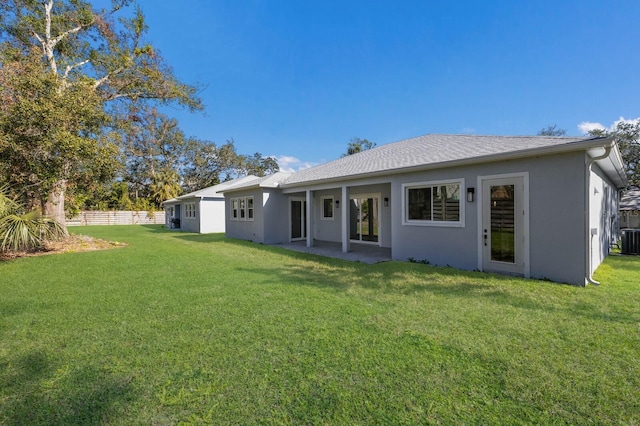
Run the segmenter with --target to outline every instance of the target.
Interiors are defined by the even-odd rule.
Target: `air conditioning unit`
[[[622,254],[640,254],[640,229],[621,229],[621,250]]]

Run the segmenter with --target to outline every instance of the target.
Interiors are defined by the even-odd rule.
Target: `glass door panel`
[[[525,227],[525,219],[527,215],[525,200],[526,193],[525,191],[524,176],[509,176],[483,179],[482,185],[482,228],[481,233],[482,271],[495,271],[518,275],[526,275],[525,262],[527,238]]]
[[[364,196],[350,199],[350,239],[355,241],[370,242],[378,243],[379,239],[379,210],[380,208],[379,197],[374,197]]]
[[[490,187],[490,200],[491,260],[501,262],[515,263],[516,256],[515,247],[515,185],[498,185]]]
[[[291,218],[291,240],[298,240],[306,238],[306,202],[301,200],[291,200],[291,210],[290,214]]]
[[[378,215],[379,203],[377,198],[368,198],[362,200],[361,217],[361,237],[362,241],[377,242],[378,240]]]
[[[360,207],[360,203],[358,199],[351,199],[349,205],[350,203],[350,240],[360,240],[361,234]]]

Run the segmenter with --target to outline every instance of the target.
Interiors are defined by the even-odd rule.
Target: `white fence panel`
[[[67,226],[94,225],[120,225],[143,224],[165,224],[165,215],[164,211],[153,212],[141,211],[82,211],[79,215],[66,221]]]

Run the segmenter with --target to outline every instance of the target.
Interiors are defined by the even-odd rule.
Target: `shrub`
[[[6,187],[0,187],[0,252],[15,251],[27,251],[42,248],[46,242],[62,238],[67,235],[65,228],[60,224],[54,220],[42,215],[36,211],[25,212],[24,207],[8,196]]]

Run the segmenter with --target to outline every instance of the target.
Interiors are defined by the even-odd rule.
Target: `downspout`
[[[592,266],[593,236],[590,225],[591,221],[590,201],[591,191],[591,177],[592,165],[597,161],[607,158],[610,154],[613,145],[602,146],[605,151],[602,155],[591,158],[587,161],[586,174],[585,210],[586,222],[586,230],[585,230],[587,250],[586,251],[586,262],[585,285],[588,284],[599,286],[601,284],[594,280],[592,274]]]

